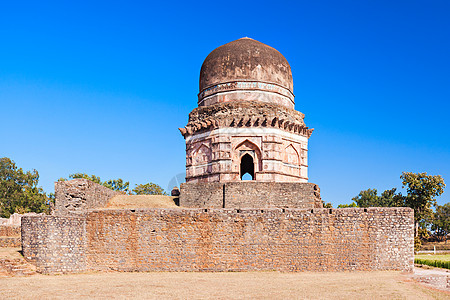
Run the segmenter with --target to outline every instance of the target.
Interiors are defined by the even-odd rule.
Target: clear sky
[[[10,157],[23,169],[38,169],[41,184],[46,192],[54,192],[53,182],[72,173],[81,172],[98,175],[103,179],[122,178],[135,184],[153,181],[166,189],[171,178],[184,172],[185,158],[184,140],[177,128],[187,124],[188,114],[196,105],[200,67],[205,57],[218,46],[245,36],[258,40],[279,50],[289,61],[293,72],[296,109],[304,113],[306,125],[315,129],[309,144],[309,180],[320,185],[323,200],[334,204],[347,203],[363,189],[376,188],[380,191],[394,187],[401,188],[400,176],[402,171],[423,172],[442,175],[450,185],[450,2],[446,0],[420,1],[319,1],[179,1],[1,1],[0,13],[0,156]],[[440,205],[449,201],[450,188],[439,199]]]

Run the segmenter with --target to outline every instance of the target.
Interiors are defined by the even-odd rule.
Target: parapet
[[[285,182],[269,182],[247,181],[241,181],[237,182],[227,182],[223,183],[217,182],[191,183],[185,183],[181,184],[180,199],[180,206],[184,207],[199,208],[321,208],[322,204],[319,186],[313,183]]]

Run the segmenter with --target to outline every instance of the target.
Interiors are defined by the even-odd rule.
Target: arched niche
[[[295,148],[292,144],[290,144],[285,148],[283,156],[283,162],[289,164],[299,166],[300,164],[300,159],[299,154]]]
[[[236,158],[235,163],[237,167],[236,169],[239,170],[239,179],[241,179],[245,173],[249,173],[252,177],[252,180],[256,180],[258,171],[262,171],[261,152],[259,147],[255,144],[248,140],[246,140],[237,145],[234,150],[234,157]],[[252,162],[253,168],[248,165]],[[246,171],[250,170],[251,173]]]
[[[240,164],[240,179],[243,180],[248,180],[245,175],[247,174],[252,178],[249,180],[255,180],[255,168],[254,159],[248,152],[241,157]]]
[[[197,148],[193,153],[192,158],[192,165],[194,168],[194,174],[197,175],[203,175],[209,173],[211,173],[212,169],[211,163],[212,157],[211,149],[210,149],[207,145],[203,144]]]

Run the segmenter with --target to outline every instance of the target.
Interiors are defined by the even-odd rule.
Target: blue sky
[[[196,107],[199,71],[204,58],[218,46],[247,35],[277,49],[287,58],[292,68],[297,109],[306,115],[305,124],[315,129],[309,144],[309,180],[320,185],[323,200],[334,204],[347,203],[363,189],[376,188],[380,191],[393,187],[401,188],[400,176],[402,171],[423,172],[441,175],[450,184],[450,2],[445,0],[427,1],[344,1],[229,1],[225,2],[81,1],[5,1],[0,4],[0,156],[10,157],[22,168],[39,170],[41,186],[48,192],[53,192],[53,182],[74,172],[94,173],[103,179],[122,178],[136,184],[152,181],[166,188],[171,178],[183,172],[185,162],[184,141],[177,128],[186,125],[189,111]],[[441,204],[449,202],[448,189],[439,200]]]

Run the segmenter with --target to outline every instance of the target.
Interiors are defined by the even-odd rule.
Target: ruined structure
[[[413,267],[414,227],[413,209],[407,208],[363,208],[323,209],[318,186],[308,182],[307,159],[308,140],[312,132],[304,123],[304,115],[294,109],[293,81],[289,64],[277,50],[251,39],[243,38],[217,48],[206,58],[201,69],[198,105],[190,114],[188,124],[180,130],[186,141],[186,182],[172,194],[179,197],[180,207],[110,209],[108,204],[116,194],[104,187],[84,179],[56,183],[56,195],[55,216],[22,217],[22,246],[24,257],[37,266],[37,270],[44,273],[67,272],[81,272],[89,270],[148,271],[252,271],[265,270],[294,271],[395,270],[411,271]]]

